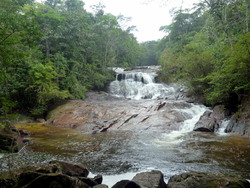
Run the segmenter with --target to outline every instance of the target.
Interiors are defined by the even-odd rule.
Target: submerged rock
[[[212,173],[192,172],[187,172],[189,173],[185,173],[178,175],[172,176],[169,181],[167,187],[168,188],[248,188],[250,187],[250,183],[248,181],[235,176],[220,174]]]

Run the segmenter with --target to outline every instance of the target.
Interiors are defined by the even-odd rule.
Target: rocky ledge
[[[200,117],[199,121],[195,124],[194,131],[205,132],[216,132],[221,126],[226,117],[229,121],[225,129],[225,132],[228,133],[242,136],[250,138],[250,107],[249,109],[250,103],[250,98],[241,109],[241,110],[234,114],[230,117],[226,111],[225,107],[222,105],[215,106],[212,110],[205,111],[203,115]]]
[[[88,177],[89,172],[87,168],[81,165],[68,163],[59,161],[53,161],[48,164],[36,166],[28,167],[11,172],[7,172],[0,175],[0,187],[9,188],[17,188],[21,187],[30,188],[43,188],[45,187],[50,188],[54,187],[61,188],[108,188],[108,186],[101,183],[103,179],[101,175],[98,175],[93,178]],[[248,181],[235,176],[221,174],[207,173],[193,172],[185,173],[178,175],[172,176],[167,185],[164,181],[164,177],[161,171],[154,170],[150,172],[139,173],[131,180],[121,180],[111,187],[114,188],[195,188],[249,188],[250,184]]]

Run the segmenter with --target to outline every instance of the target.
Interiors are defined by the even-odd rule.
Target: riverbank
[[[164,177],[161,171],[154,170],[138,173],[131,179],[122,179],[108,186],[108,185],[103,184],[103,176],[97,175],[89,178],[89,170],[83,165],[69,163],[58,161],[51,161],[47,164],[32,166],[28,166],[21,169],[0,174],[0,187],[10,188],[11,187],[25,187],[29,188],[37,187],[35,188],[50,187],[75,188],[106,188],[110,187],[115,188],[151,188],[155,187],[160,188],[191,188],[195,187],[200,188],[208,188],[212,187],[217,188],[246,188],[250,186],[250,183],[246,180],[235,176],[220,174],[208,173],[190,172],[172,176],[169,181],[165,184]]]

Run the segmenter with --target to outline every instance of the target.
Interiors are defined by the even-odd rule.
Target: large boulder
[[[233,116],[230,121],[225,130],[226,133],[231,133],[243,136],[250,137],[250,117],[247,119],[236,119],[235,116]]]
[[[243,136],[250,137],[250,97],[247,97],[242,103],[240,110],[232,116],[228,125],[225,131],[225,132],[230,133],[231,133]]]
[[[162,173],[160,172],[162,171],[153,170],[149,172],[145,172],[137,174],[136,175],[136,176],[131,180],[141,186],[143,188],[166,188],[166,183],[164,182],[164,178]]]
[[[88,178],[89,171],[85,167],[81,165],[73,164],[68,163],[59,161],[53,161],[48,164],[36,166],[32,166],[17,170],[13,172],[0,174],[0,187],[7,187],[5,188],[14,187],[22,187],[31,188],[35,187],[38,188],[43,187],[72,188],[87,188],[94,187],[102,183],[102,176],[99,175],[93,178]],[[105,188],[105,185],[101,186]]]
[[[194,131],[207,132],[212,132],[216,131],[219,127],[223,119],[225,119],[225,113],[224,106],[222,105],[218,105],[213,108],[213,111],[205,111],[203,115],[200,117],[199,121],[195,124]]]
[[[76,178],[61,174],[41,174],[41,175],[31,181],[27,184],[23,185],[24,186],[27,188],[45,188],[43,187],[52,188],[90,188],[90,186]],[[21,187],[19,184],[17,187]]]
[[[191,172],[187,172],[189,173],[185,173],[178,175],[172,176],[169,181],[167,185],[167,188],[248,188],[250,187],[250,183],[246,180],[239,178],[235,176],[221,174],[211,173]]]
[[[100,184],[93,187],[94,188],[108,188],[108,186],[104,184]]]
[[[77,164],[73,164],[60,161],[53,161],[49,163],[49,164],[53,166],[54,170],[56,169],[56,172],[59,173],[60,173],[71,176],[86,177],[87,177],[89,173],[88,169],[84,166]]]
[[[116,183],[116,184],[111,187],[113,188],[141,188],[139,185],[132,181],[128,180],[122,180]]]

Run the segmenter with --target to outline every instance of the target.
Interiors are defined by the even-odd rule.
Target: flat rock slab
[[[178,130],[180,123],[189,118],[189,117],[178,109],[191,108],[191,104],[185,102],[181,100],[179,101],[174,101],[162,99],[156,100],[132,100],[114,97],[106,93],[91,92],[85,100],[75,100],[69,101],[65,104],[59,106],[48,114],[48,122],[55,126],[70,128],[76,129],[86,133],[95,133],[104,132],[108,130],[160,130],[164,131],[173,130]]]

